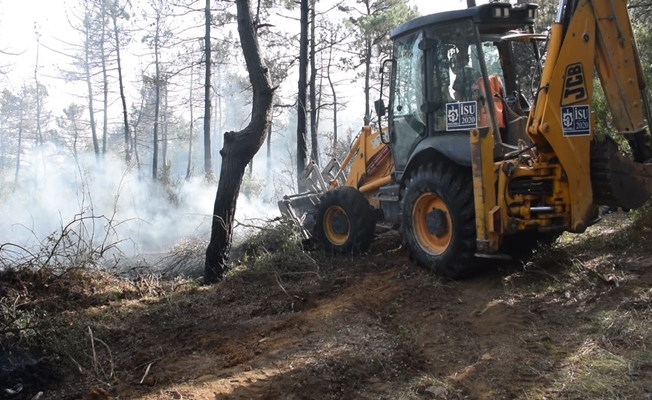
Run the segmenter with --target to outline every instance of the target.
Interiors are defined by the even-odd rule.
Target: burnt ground
[[[72,274],[31,289],[33,299],[57,321],[38,331],[38,339],[5,332],[4,339],[36,344],[51,351],[22,357],[28,376],[9,376],[5,361],[3,388],[24,382],[24,389],[13,398],[30,398],[42,390],[42,399],[548,399],[652,399],[652,260],[649,247],[650,229],[622,213],[610,216],[581,236],[566,235],[552,248],[539,251],[531,263],[504,262],[486,266],[474,279],[449,283],[412,264],[397,235],[383,234],[365,256],[338,257],[314,253],[295,269],[292,258],[279,257],[265,267],[240,266],[218,285],[205,288],[186,280],[163,282],[152,276],[131,280]],[[28,283],[3,276],[6,296]]]

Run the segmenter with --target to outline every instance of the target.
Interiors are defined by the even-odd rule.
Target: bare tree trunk
[[[41,123],[41,115],[42,111],[41,106],[41,101],[40,84],[38,78],[39,61],[40,39],[40,35],[37,31],[37,38],[36,59],[34,71],[34,75],[36,94],[36,122],[37,140],[37,144],[43,146],[43,139]]]
[[[25,102],[24,101],[24,96],[22,96],[20,102],[19,125],[18,139],[16,157],[15,179],[14,182],[17,183],[19,178],[21,158],[22,144],[23,129],[24,121],[23,119]],[[23,92],[26,92],[25,88],[23,88]]]
[[[316,90],[316,78],[317,72],[315,56],[316,56],[315,47],[316,43],[315,30],[315,0],[311,0],[310,5],[310,70],[310,79],[309,84],[310,92],[309,96],[310,100],[310,122],[311,144],[311,160],[319,165],[319,150],[318,143],[317,120],[317,112],[318,108]]]
[[[168,121],[168,79],[167,74],[164,73],[162,90],[163,90],[162,97],[163,95],[163,111],[161,116],[162,122],[162,156],[163,164],[166,168],[169,166],[168,147],[168,130],[169,126]]]
[[[6,147],[5,135],[4,132],[5,128],[2,120],[0,120],[0,132],[4,133],[0,135],[0,170],[4,169],[6,164],[6,153],[5,155]]]
[[[365,100],[365,104],[364,125],[369,125],[371,120],[370,105],[370,85],[371,63],[371,40],[367,39],[365,42],[365,53],[366,51],[365,60],[365,84],[364,88]]]
[[[205,65],[204,102],[205,100],[204,109],[204,169],[206,180],[213,180],[214,176],[212,168],[211,149],[211,131],[210,127],[211,121],[211,68],[212,64],[211,55],[210,25],[211,19],[210,4],[210,0],[206,0],[205,7],[205,35],[204,39],[205,51]]]
[[[271,119],[270,121],[267,133],[267,139],[266,168],[266,185],[270,185],[272,176],[272,149],[271,145],[272,133],[273,124]]]
[[[253,92],[253,97],[251,119],[248,125],[239,132],[227,132],[224,137],[224,146],[221,151],[222,159],[219,183],[214,206],[211,238],[206,252],[205,271],[204,279],[205,283],[215,283],[223,278],[227,265],[227,259],[231,244],[235,209],[240,187],[247,163],[252,159],[264,142],[266,132],[271,119],[273,93],[269,72],[262,59],[255,29],[252,20],[249,0],[236,0],[239,36]]]
[[[102,139],[102,154],[106,154],[107,149],[108,127],[108,74],[107,70],[105,49],[106,31],[107,20],[106,17],[106,2],[101,0],[101,9],[102,17],[101,21],[102,25],[101,35],[100,50],[103,86],[103,116]]]
[[[114,15],[112,15],[114,36],[116,48],[116,53],[117,69],[119,84],[120,95],[122,103],[123,111],[124,134],[125,150],[125,160],[128,164],[131,160],[130,135],[126,97],[124,91],[124,87],[120,51],[120,44],[117,20],[117,14],[123,12],[116,10]]]
[[[365,38],[364,51],[365,51],[364,58],[364,64],[365,66],[364,79],[365,111],[363,119],[363,125],[369,125],[371,120],[370,105],[370,85],[371,63],[371,51],[372,45],[371,40],[368,36]],[[366,15],[371,17],[372,13],[371,4],[371,0],[363,0],[366,7]]]
[[[97,136],[94,109],[93,93],[90,70],[90,29],[85,23],[84,58],[85,56],[84,65],[85,79],[86,79],[88,94],[89,113],[91,132],[94,152],[97,158],[99,158],[100,150]],[[85,19],[90,21],[90,12],[88,8],[86,10]]]
[[[188,155],[186,175],[185,180],[188,181],[192,176],[192,157],[193,145],[194,123],[194,106],[193,102],[194,80],[194,64],[191,64],[191,73],[190,71],[191,78],[190,82],[189,105],[190,118],[189,131],[189,140]]]
[[[217,170],[219,167],[220,156],[219,151],[221,146],[222,128],[223,121],[222,112],[222,104],[220,91],[221,85],[221,72],[219,64],[216,62],[214,76],[215,78],[214,83],[215,87],[214,91],[215,99],[215,106],[213,110],[213,143],[212,141],[213,149],[212,154],[213,170]]]
[[[136,162],[137,169],[140,170],[141,165],[138,150],[138,127],[142,118],[144,108],[145,96],[141,94],[141,102],[138,113],[138,116],[134,125],[133,128],[132,146]]]
[[[308,54],[308,15],[309,13],[308,0],[301,0],[301,17],[299,71],[297,110],[297,180],[298,191],[302,193],[303,189],[300,179],[306,167],[306,157],[307,153],[306,136],[306,98],[307,72],[308,62],[307,58]]]
[[[159,37],[160,15],[157,11],[156,22],[156,27],[154,40],[155,62],[155,96],[154,113],[153,136],[153,147],[152,170],[152,179],[157,181],[158,159],[158,138],[160,107],[160,89],[161,83],[159,59]]]
[[[330,69],[332,65],[332,58],[333,46],[330,46],[329,53],[328,63],[326,69],[326,73],[328,82],[332,92],[333,100],[333,152],[335,152],[336,147],[338,140],[338,127],[337,116],[338,108],[337,95],[331,74]]]
[[[73,115],[72,126],[73,124],[73,155],[76,161],[78,158],[77,145],[79,136],[79,132],[77,128],[76,119]]]

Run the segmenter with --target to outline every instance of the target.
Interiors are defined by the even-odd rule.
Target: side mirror
[[[375,111],[378,117],[381,117],[386,115],[386,108],[383,99],[379,99],[374,102]]]
[[[373,44],[371,47],[371,56],[376,58],[380,56],[382,52],[379,44]]]

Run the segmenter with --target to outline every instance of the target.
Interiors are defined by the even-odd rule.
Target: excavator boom
[[[607,204],[630,208],[641,207],[652,195],[652,166],[644,163],[652,158],[647,121],[649,114],[645,93],[645,82],[625,0],[562,0],[552,29],[539,91],[528,125],[528,132],[532,140],[545,156],[558,158],[569,180],[573,228],[585,227],[594,204]],[[593,97],[593,70],[599,77],[617,132],[626,138],[632,151],[633,159],[623,156],[612,139],[594,138],[594,123],[590,115]]]

